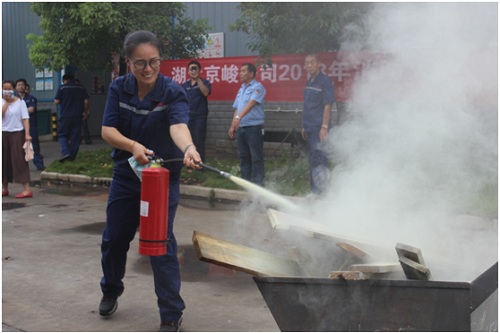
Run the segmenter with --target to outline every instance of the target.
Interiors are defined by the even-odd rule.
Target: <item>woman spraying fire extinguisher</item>
[[[131,156],[143,166],[150,162],[149,156],[155,155],[165,159],[183,159],[184,165],[193,168],[199,168],[198,164],[202,161],[192,141],[187,125],[189,118],[189,105],[187,97],[183,89],[169,78],[159,73],[161,61],[161,43],[154,33],[147,31],[135,31],[126,36],[123,48],[123,55],[131,72],[117,79],[110,86],[102,124],[102,138],[114,147],[112,154],[115,164],[107,207],[107,218],[101,246],[103,277],[101,281],[102,298],[99,307],[100,316],[108,316],[113,314],[117,307],[117,299],[124,291],[123,279],[125,272],[127,251],[139,225],[140,217],[141,182],[130,166],[128,160]],[[161,321],[160,331],[178,331],[182,320],[182,315],[185,305],[180,295],[180,275],[177,257],[177,245],[173,231],[173,222],[179,199],[179,189],[181,162],[167,164],[169,175],[167,255],[150,256]]]

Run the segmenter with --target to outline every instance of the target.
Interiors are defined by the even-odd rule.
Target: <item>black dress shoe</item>
[[[118,296],[114,295],[104,295],[101,300],[99,306],[99,314],[102,316],[109,316],[113,314],[116,310],[118,305],[117,300]]]
[[[43,171],[47,168],[46,167],[42,165],[43,166],[38,166],[36,167],[38,171]]]

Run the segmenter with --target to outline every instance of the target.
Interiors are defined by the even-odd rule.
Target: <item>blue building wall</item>
[[[35,69],[31,64],[28,57],[28,41],[26,37],[28,33],[41,34],[42,32],[39,27],[40,18],[31,11],[31,3],[25,2],[2,2],[2,80],[8,79],[14,81],[20,78],[25,78],[30,85],[34,95],[40,100],[54,99],[55,91],[35,91],[36,78],[35,77]],[[53,80],[57,81],[57,75],[55,72]],[[54,90],[58,86],[54,81]]]
[[[39,109],[45,109],[50,108],[52,112],[56,110],[53,101],[57,89],[61,82],[61,72],[54,72],[52,79],[53,90],[36,90],[37,77],[35,69],[30,62],[28,56],[28,41],[26,37],[30,32],[41,36],[42,32],[39,26],[40,18],[31,9],[31,2],[2,2],[2,80],[9,79],[14,81],[20,78],[25,78],[32,87],[32,94],[39,99]],[[208,23],[212,28],[207,32],[223,32],[225,37],[225,56],[239,56],[254,54],[245,46],[249,39],[244,33],[229,31],[229,25],[235,22],[239,15],[237,8],[238,3],[232,2],[189,2],[185,4],[186,8],[185,15],[195,20],[202,19],[208,19]],[[100,135],[100,123],[105,103],[106,95],[91,95],[91,117],[89,123],[92,135]],[[75,71],[75,75],[80,79],[82,84],[91,92],[90,86],[93,72],[100,71],[97,69],[93,71]],[[105,73],[106,82],[104,83],[107,89],[110,79],[110,73]],[[45,77],[45,81],[50,80]]]
[[[40,18],[31,11],[31,3],[27,2],[2,2],[2,78],[15,80],[22,77],[26,79],[33,86],[35,82],[35,70],[29,61],[28,54],[28,42],[26,38],[27,34],[32,33],[40,35],[43,31],[39,28]],[[212,28],[207,32],[223,32],[225,37],[225,56],[236,56],[251,55],[256,53],[250,51],[246,46],[249,40],[245,34],[240,32],[233,32],[229,30],[229,25],[235,22],[239,15],[237,8],[238,3],[234,2],[189,2],[185,3],[186,9],[185,15],[194,19],[194,20],[206,18]],[[52,99],[54,94],[51,92],[37,92],[38,99]],[[57,88],[59,78],[55,78],[54,89]]]
[[[225,42],[224,40],[225,57],[253,55],[258,53],[250,51],[246,45],[247,45],[250,40],[247,35],[241,32],[229,31],[229,25],[235,22],[239,17],[239,11],[237,7],[239,3],[235,2],[190,2],[185,3],[186,9],[185,15],[196,20],[201,19],[208,19],[208,23],[213,28],[208,31],[209,33],[224,32]]]

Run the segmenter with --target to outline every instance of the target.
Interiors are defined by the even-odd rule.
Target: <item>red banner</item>
[[[304,68],[305,54],[273,55],[273,63],[270,67],[262,65],[258,68],[256,80],[263,84],[266,89],[266,101],[281,102],[302,102],[304,89],[307,79],[307,73]],[[196,59],[202,66],[201,76],[212,83],[212,93],[209,98],[214,101],[233,101],[241,84],[239,77],[239,70],[243,63],[257,64],[258,56],[245,56],[243,57],[233,57],[202,59]],[[321,61],[323,72],[331,78],[334,84],[336,100],[342,102],[348,101],[350,96],[350,89],[355,77],[361,70],[361,64],[353,64],[340,58],[338,53],[320,53],[319,57]],[[184,59],[182,60],[170,60],[162,61],[161,70],[162,74],[169,76],[180,85],[188,79],[187,70],[187,64],[193,59]]]

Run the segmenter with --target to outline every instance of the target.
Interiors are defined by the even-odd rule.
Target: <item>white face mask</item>
[[[4,90],[2,91],[3,95],[4,96],[12,98],[14,97],[14,91],[12,90]]]

